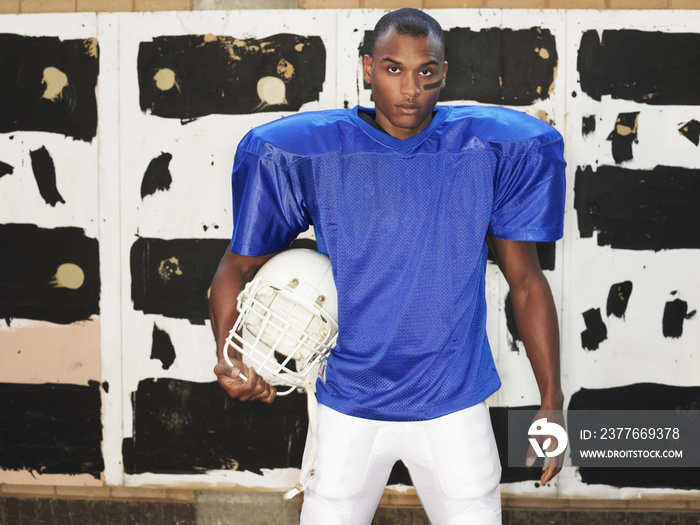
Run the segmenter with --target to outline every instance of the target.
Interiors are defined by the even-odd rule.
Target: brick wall
[[[71,12],[113,12],[178,10],[183,11],[193,10],[276,9],[343,9],[366,8],[389,9],[406,6],[429,9],[448,8],[508,8],[531,9],[700,9],[700,0],[0,0],[0,14]]]

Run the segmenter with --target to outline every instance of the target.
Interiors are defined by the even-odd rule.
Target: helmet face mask
[[[337,339],[337,297],[329,257],[308,249],[291,249],[276,255],[263,266],[240,294],[237,301],[239,316],[226,341],[224,356],[228,362],[228,345],[241,353],[245,364],[253,367],[267,381],[274,385],[289,386],[288,390],[277,395],[287,394],[299,387],[310,386],[320,364],[329,354]]]

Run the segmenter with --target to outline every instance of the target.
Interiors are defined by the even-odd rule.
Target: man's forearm
[[[517,326],[533,370],[540,392],[542,407],[547,409],[558,410],[562,408],[563,402],[560,374],[560,345],[558,321],[556,310],[549,285],[542,273],[530,279],[520,287],[511,288],[511,298]]]
[[[210,293],[209,308],[211,324],[217,346],[217,356],[220,362],[223,357],[223,349],[225,341],[238,316],[237,305],[238,296],[245,286],[254,276],[257,271],[273,254],[257,257],[241,256],[227,249],[220,262],[213,280]],[[241,356],[231,356],[239,358]]]
[[[235,273],[229,270],[220,268],[213,280],[211,289],[209,305],[211,324],[216,342],[217,350],[217,358],[221,360],[225,341],[238,316],[238,312],[236,307],[238,295],[245,286]]]

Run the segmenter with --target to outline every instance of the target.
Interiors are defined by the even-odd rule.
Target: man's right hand
[[[217,376],[219,383],[231,397],[244,401],[250,401],[259,400],[266,403],[272,403],[276,396],[276,389],[257,374],[254,368],[245,366],[239,359],[232,359],[231,360],[233,366],[228,365],[224,360],[220,362],[214,367],[214,372]],[[246,380],[241,377],[241,373],[245,376]]]

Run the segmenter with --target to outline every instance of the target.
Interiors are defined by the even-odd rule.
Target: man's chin
[[[398,118],[391,124],[396,128],[412,134],[417,134],[425,128],[428,124],[430,119],[420,119],[415,116],[405,116],[402,118]]]

